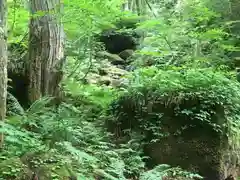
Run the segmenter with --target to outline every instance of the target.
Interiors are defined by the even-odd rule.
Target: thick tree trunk
[[[31,0],[30,2],[31,12],[32,16],[30,21],[29,50],[29,98],[30,104],[43,96],[50,96],[59,97],[60,89],[59,84],[62,79],[63,75],[62,71],[64,60],[64,37],[63,26],[60,20],[60,14],[62,6],[59,0]]]
[[[0,0],[0,121],[2,121],[5,119],[6,111],[6,106],[7,88],[7,23],[6,25],[7,13],[6,0]],[[0,134],[0,148],[2,148],[3,142],[3,134]]]

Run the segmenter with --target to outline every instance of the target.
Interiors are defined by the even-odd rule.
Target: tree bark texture
[[[0,0],[0,121],[2,121],[5,119],[6,111],[6,107],[7,89],[7,26],[6,22],[7,18],[7,11],[6,0]],[[0,134],[0,148],[2,148],[3,142],[3,134]]]
[[[59,0],[30,0],[31,13],[31,17],[29,25],[29,69],[28,71],[29,75],[29,98],[30,104],[43,96],[50,96],[59,97],[60,89],[59,84],[62,80],[63,74],[62,70],[64,61],[64,37],[63,26],[60,20],[60,13],[62,10],[62,5]]]

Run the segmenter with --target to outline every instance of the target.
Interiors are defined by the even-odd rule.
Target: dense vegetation
[[[240,177],[240,93],[239,74],[235,72],[239,65],[239,17],[240,4],[223,0],[221,6],[217,0],[176,0],[147,1],[129,0],[128,4],[136,6],[121,8],[124,2],[119,0],[90,0],[86,1],[74,0],[64,2],[64,12],[61,17],[65,34],[65,52],[64,76],[61,82],[62,98],[53,104],[53,97],[42,97],[29,106],[26,98],[23,73],[29,50],[29,11],[28,2],[23,0],[8,0],[8,72],[10,80],[7,103],[7,119],[1,123],[0,132],[5,134],[4,148],[0,152],[0,179],[7,180],[56,180],[61,179],[118,180],[197,179],[211,179],[223,180],[229,176]],[[234,169],[221,176],[215,175],[229,163],[234,163]],[[188,147],[196,147],[196,151]],[[179,159],[187,154],[187,158]],[[181,156],[180,151],[186,153]],[[227,151],[228,157],[224,159]],[[202,159],[207,159],[202,164]]]

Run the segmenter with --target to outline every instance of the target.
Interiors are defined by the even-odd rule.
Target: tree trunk
[[[5,119],[6,111],[6,106],[7,88],[7,26],[6,22],[7,18],[7,13],[6,0],[0,0],[0,121],[2,121]],[[0,149],[1,147],[2,149],[4,137],[3,139],[3,134],[0,134]]]
[[[122,8],[123,11],[131,11],[131,7],[132,1],[135,1],[133,0],[125,0],[127,1],[123,3]]]
[[[62,5],[59,0],[30,0],[31,14],[30,25],[29,42],[29,67],[28,71],[29,75],[29,102],[31,103],[43,96],[50,96],[59,98],[60,94],[60,89],[59,84],[62,80],[63,74],[62,70],[64,61],[64,37],[63,26],[60,20],[60,13],[62,9]]]

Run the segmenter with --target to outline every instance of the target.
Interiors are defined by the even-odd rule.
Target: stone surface
[[[131,49],[127,49],[123,51],[118,54],[122,59],[127,60],[134,52],[135,51]]]
[[[90,84],[96,84],[109,86],[114,87],[121,87],[121,86],[126,84],[126,79],[123,77],[128,73],[126,70],[119,68],[116,66],[107,61],[103,61],[103,62],[98,69],[98,73],[89,73],[86,78],[87,82]]]
[[[116,54],[112,54],[105,51],[100,51],[102,52],[99,52],[95,55],[98,57],[104,58],[111,62],[111,64],[116,65],[121,65],[125,64],[125,60],[120,57],[120,56]]]
[[[144,33],[136,29],[139,22],[144,21],[145,18],[137,16],[135,17],[130,16],[132,17],[126,17],[118,19],[114,24],[114,27],[111,27],[103,29],[102,33],[98,35],[97,39],[104,44],[106,50],[111,53],[116,54],[118,54],[123,51],[127,49],[129,49],[136,50],[138,45],[139,45]]]
[[[137,101],[129,96],[119,99],[114,106],[113,114],[116,114],[116,121],[119,124],[111,124],[111,121],[108,126],[110,131],[113,132],[118,129],[116,137],[121,138],[130,136],[124,131],[130,128],[132,132],[144,134],[144,156],[149,156],[149,158],[146,162],[147,168],[152,168],[160,164],[168,164],[174,167],[178,166],[191,172],[197,173],[204,177],[205,180],[223,180],[232,174],[235,178],[240,175],[239,171],[240,163],[240,153],[238,145],[238,142],[229,143],[231,139],[214,130],[214,128],[205,121],[202,121],[198,119],[189,119],[189,116],[183,114],[179,115],[174,112],[176,107],[186,110],[191,110],[195,108],[195,111],[200,111],[202,106],[200,105],[198,100],[170,101],[175,97],[153,98],[157,100],[148,101],[147,99],[140,99]],[[213,114],[211,117],[210,122],[216,123],[224,129],[223,125],[226,121],[224,114],[224,107],[217,105],[212,108]],[[152,131],[151,132],[151,127],[155,129],[157,124],[160,132]],[[150,122],[150,127],[142,127],[149,124],[145,122]],[[140,121],[138,117],[142,117]],[[159,119],[157,117],[161,115]],[[173,103],[178,103],[177,105]],[[161,136],[158,135],[159,132]]]

